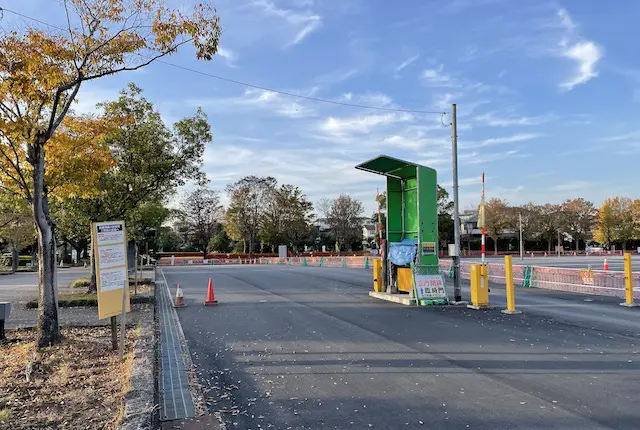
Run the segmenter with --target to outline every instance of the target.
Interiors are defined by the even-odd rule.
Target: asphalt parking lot
[[[363,270],[280,266],[162,267],[172,294],[180,282],[187,306],[177,310],[210,414],[219,412],[229,428],[323,429],[328,428],[422,428],[455,429],[476,428],[637,429],[640,416],[636,403],[640,376],[640,317],[637,310],[618,307],[618,298],[585,296],[531,289],[517,291],[517,304],[525,313],[515,316],[503,315],[504,289],[492,285],[491,300],[499,309],[473,312],[464,307],[405,307],[368,298],[372,272]],[[208,278],[213,277],[219,306],[203,306]]]

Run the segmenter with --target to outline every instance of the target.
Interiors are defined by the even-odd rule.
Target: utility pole
[[[452,150],[453,172],[453,189],[454,211],[454,232],[455,254],[453,258],[454,270],[454,301],[458,302],[462,301],[460,283],[460,230],[459,211],[458,188],[458,172],[457,149],[457,121],[456,104],[452,104]]]
[[[524,249],[523,236],[522,218],[522,214],[520,213],[519,213],[519,220],[520,240],[520,259],[523,260]]]

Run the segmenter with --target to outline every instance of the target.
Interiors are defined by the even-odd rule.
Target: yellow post
[[[467,305],[468,308],[479,310],[488,307],[488,289],[485,283],[481,279],[483,269],[483,265],[473,264],[470,267],[470,288],[471,304]]]
[[[625,253],[624,256],[625,283],[626,298],[625,302],[620,304],[621,306],[630,307],[635,307],[639,305],[634,303],[633,287],[632,268],[632,262],[631,253]]]
[[[502,313],[509,314],[519,314],[522,312],[516,310],[515,305],[515,292],[513,276],[512,256],[508,255],[505,258],[505,271],[506,289],[507,305],[507,309],[503,310],[502,309]]]
[[[482,281],[484,288],[484,289],[487,293],[487,300],[488,298],[488,294],[489,288],[488,284],[489,280],[488,269],[488,263],[487,265],[486,263],[481,265],[481,273]]]
[[[478,297],[478,290],[480,282],[480,273],[478,264],[470,264],[470,297],[472,305],[476,305]]]
[[[373,281],[374,291],[377,292],[382,292],[382,263],[381,259],[374,259],[373,262]]]

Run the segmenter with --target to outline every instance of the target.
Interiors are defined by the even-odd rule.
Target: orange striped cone
[[[609,267],[608,262],[606,257],[604,260],[603,266],[603,270],[609,270]]]
[[[183,292],[179,284],[178,283],[177,288],[175,302],[174,307],[178,308],[180,307],[184,307],[185,305],[184,303]]]
[[[219,302],[215,299],[214,287],[213,286],[212,278],[209,278],[207,293],[207,296],[205,302],[205,306],[215,305]]]

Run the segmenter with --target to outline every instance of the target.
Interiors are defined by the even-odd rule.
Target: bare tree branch
[[[56,97],[55,99],[48,130],[45,135],[45,141],[49,139],[53,134],[60,124],[66,115],[80,88],[82,81],[81,76],[71,94],[66,101],[58,117],[54,120],[57,107],[61,93],[60,88],[56,93]]]
[[[13,161],[0,145],[0,154],[10,163],[14,170],[14,172],[19,174],[20,179],[9,171],[9,170],[1,166],[0,165],[0,170],[2,171],[10,178],[27,193],[28,187],[25,181],[20,169],[19,164],[13,162]]]
[[[64,0],[63,2],[65,10],[67,25],[73,49],[76,50],[77,48],[73,30],[71,26],[67,0]],[[74,56],[73,61],[76,68],[79,72],[79,70],[75,55]]]
[[[7,188],[2,185],[0,185],[0,190],[2,190],[11,194],[17,196],[21,198],[25,198],[27,196],[23,195],[22,195],[14,190]],[[26,199],[29,200],[29,198]]]

